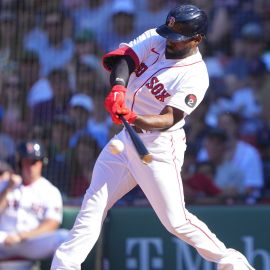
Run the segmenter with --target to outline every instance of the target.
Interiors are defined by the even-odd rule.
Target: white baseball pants
[[[115,137],[124,143],[125,147],[124,151],[118,155],[114,155],[110,153],[107,145],[103,150],[98,159],[95,166],[92,179],[91,184],[85,195],[80,212],[77,217],[69,239],[59,247],[55,254],[52,264],[51,270],[79,270],[81,265],[93,247],[99,236],[103,222],[107,214],[107,212],[114,204],[118,200],[138,184],[142,189],[160,220],[167,230],[196,249],[204,259],[217,263],[219,270],[251,270],[253,269],[242,254],[231,249],[227,249],[223,243],[213,234],[203,222],[187,211],[185,206],[182,183],[180,173],[186,147],[184,130],[180,130],[171,132],[156,132],[139,134],[149,151],[154,157],[153,161],[148,165],[143,164],[139,158],[134,148],[127,131],[124,129]]]

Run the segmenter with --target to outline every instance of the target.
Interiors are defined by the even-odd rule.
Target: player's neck
[[[23,178],[23,185],[28,186],[26,185],[30,185],[37,181],[40,177],[41,176],[37,177],[33,177]]]
[[[188,50],[176,51],[178,52],[171,53],[166,50],[165,51],[165,55],[166,59],[183,59],[188,57],[196,53],[197,52],[197,48],[194,48],[190,49],[190,47]]]

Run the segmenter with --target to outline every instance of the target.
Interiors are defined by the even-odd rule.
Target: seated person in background
[[[21,170],[21,175],[16,175],[11,172],[5,173],[5,179],[0,180],[0,259],[5,259],[22,257],[29,260],[45,258],[52,255],[60,243],[65,240],[68,234],[66,230],[58,228],[62,220],[62,199],[59,190],[55,187],[46,179],[42,177],[41,173],[45,156],[42,144],[36,141],[27,141],[18,146],[18,164]]]
[[[192,147],[188,147],[185,154],[185,158],[181,173],[183,181],[183,186],[187,204],[215,204],[222,203],[221,197],[222,191],[215,183],[213,179],[214,179],[215,168],[214,165],[209,162],[196,162],[196,151]]]
[[[232,161],[236,168],[243,173],[244,181],[245,196],[246,196],[245,202],[249,204],[255,203],[261,196],[261,191],[264,186],[264,180],[263,165],[261,156],[259,152],[255,147],[248,143],[242,140],[239,136],[239,126],[240,124],[239,115],[234,113],[222,113],[219,117],[218,122],[218,126],[225,131],[228,137],[226,154],[228,160]]]
[[[48,163],[45,167],[43,171],[43,175],[54,185],[61,191],[62,196],[64,201],[67,195],[70,188],[71,175],[71,168],[73,163],[72,150],[69,146],[69,141],[72,134],[74,130],[74,124],[73,120],[69,116],[65,114],[61,114],[56,116],[52,122],[49,135],[47,137],[49,142],[47,148],[48,159]]]
[[[220,127],[221,128],[210,130],[205,138],[204,147],[200,151],[197,158],[201,161],[206,160],[211,161],[216,167],[215,182],[227,195],[235,200],[247,203],[250,203],[249,199],[254,195],[253,192],[257,190],[257,185],[256,181],[260,179],[262,172],[257,169],[261,169],[258,162],[259,155],[254,147],[244,142],[240,141],[236,144],[239,144],[236,148],[235,139],[229,131],[237,127],[233,127],[233,123],[229,122],[225,125],[225,121]],[[248,151],[243,151],[241,150],[242,147]],[[230,117],[225,115],[224,115],[224,117]]]
[[[227,149],[227,142],[228,138],[224,130],[216,128],[210,130],[206,136],[205,141],[205,145],[206,151],[208,155],[208,161],[212,163],[215,168],[215,172],[213,176],[214,180],[216,184],[223,192],[228,197],[234,198],[236,199],[244,193],[244,176],[242,171],[238,169],[232,161],[227,159],[226,151]]]
[[[73,162],[69,165],[73,167],[72,168],[71,180],[69,188],[69,192],[67,194],[70,198],[77,199],[78,202],[81,203],[84,194],[90,184],[90,179],[91,179],[95,161],[97,157],[101,150],[96,140],[88,135],[83,135],[78,138],[77,144],[74,149]],[[72,201],[76,203],[76,200]]]

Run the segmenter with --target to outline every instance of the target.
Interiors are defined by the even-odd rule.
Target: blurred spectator
[[[74,21],[75,33],[78,33],[86,29],[92,31],[97,35],[101,32],[108,26],[105,22],[109,15],[111,10],[111,0],[71,0],[73,1],[67,0],[63,0],[64,6],[70,13]]]
[[[231,161],[244,176],[244,192],[247,198],[245,203],[255,203],[259,199],[261,195],[261,191],[264,185],[264,179],[262,163],[261,157],[257,149],[250,144],[240,140],[239,136],[239,132],[238,128],[240,124],[239,121],[239,117],[237,114],[229,113],[223,113],[219,115],[218,123],[218,127],[225,131],[228,139],[227,143],[226,154],[226,160]],[[206,149],[201,149],[198,155],[198,158],[200,161],[209,159]]]
[[[216,128],[210,130],[206,135],[204,144],[207,154],[207,160],[214,166],[215,170],[213,177],[215,183],[219,188],[224,196],[237,200],[237,198],[245,195],[245,191],[244,174],[236,165],[227,155],[227,135],[224,130]]]
[[[196,108],[196,109],[193,113],[193,114],[187,116],[186,119],[185,129],[187,140],[195,149],[199,149],[202,145],[203,138],[204,138],[210,127],[207,123],[206,120],[206,115],[209,105],[209,98],[205,96],[204,102],[202,102],[200,106]]]
[[[166,18],[169,10],[171,9],[173,5],[171,1],[165,0],[154,0],[140,1],[136,0],[136,5],[138,11],[136,19],[136,25],[138,32],[142,33],[149,29],[154,28],[158,25],[160,25],[164,24],[164,18]],[[139,2],[140,6],[137,5],[137,2]]]
[[[99,147],[103,147],[107,143],[108,139],[108,131],[106,127],[101,122],[100,126],[93,117],[95,108],[93,101],[91,97],[83,93],[76,93],[71,99],[69,104],[70,106],[69,112],[71,117],[75,120],[75,126],[76,130],[72,136],[70,142],[70,147],[74,148],[80,136],[84,135],[88,135],[93,138],[97,140]]]
[[[214,182],[214,175],[215,169],[213,165],[209,162],[204,162],[198,163],[196,159],[197,151],[192,145],[188,145],[185,154],[185,158],[181,173],[185,198],[187,204],[212,204],[221,203],[219,196],[222,192],[220,188],[218,188]]]
[[[67,197],[70,189],[71,179],[71,173],[73,161],[72,154],[72,150],[69,146],[69,142],[70,138],[74,131],[74,123],[72,119],[68,115],[62,114],[63,115],[58,115],[54,118],[51,126],[49,143],[48,146],[48,164],[45,168],[44,172],[44,176],[49,179],[51,183],[55,185],[60,191],[63,196]]]
[[[16,37],[16,16],[14,12],[0,8],[0,92],[1,94],[1,89],[3,78],[4,80],[5,75],[9,74],[15,71],[17,67],[16,59],[18,50],[18,43]]]
[[[68,65],[72,58],[74,53],[74,43],[70,36],[65,36],[65,24],[68,20],[64,13],[59,9],[54,9],[50,10],[47,10],[44,16],[43,29],[35,29],[28,34],[25,39],[25,49],[34,51],[38,54],[40,62],[41,68],[41,75],[44,76],[48,75],[53,69],[58,68],[63,68]]]
[[[136,37],[137,32],[135,22],[136,24],[136,11],[135,4],[133,0],[113,0],[111,8],[111,13],[106,24],[106,28],[102,31],[101,31],[97,37],[100,44],[104,51],[106,52],[117,48],[121,42],[126,42]],[[110,42],[107,41],[110,40]]]
[[[92,55],[82,55],[79,60],[78,58],[76,69],[76,92],[85,93],[83,94],[89,95],[93,100],[96,96],[100,95],[104,96],[105,85],[104,80],[100,74],[100,63],[98,59],[94,56]]]
[[[249,23],[244,25],[240,32],[240,36],[238,38],[239,41],[237,46],[241,46],[240,52],[237,51],[238,55],[233,56],[231,60],[226,67],[225,72],[226,76],[232,75],[236,76],[236,79],[241,81],[241,80],[245,82],[246,77],[247,79],[249,63],[256,61],[261,60],[265,47],[263,36],[264,35],[264,31],[261,24],[257,23]]]
[[[255,2],[254,9],[255,9],[257,14],[259,14],[259,15],[262,20],[263,27],[265,31],[264,32],[264,40],[266,44],[266,48],[269,48],[270,44],[270,31],[269,33],[270,27],[270,2],[267,0],[258,0]],[[269,63],[270,57],[269,53],[268,51],[267,58],[267,62],[268,70],[270,70],[270,65],[269,67],[270,61]]]
[[[258,59],[256,59],[248,63],[247,68],[246,82],[245,86],[240,87],[235,89],[230,93],[224,94],[219,96],[211,103],[208,111],[206,116],[206,120],[209,125],[216,126],[219,114],[227,111],[237,113],[241,118],[240,136],[244,138],[252,143],[255,143],[255,138],[258,128],[262,125],[261,120],[263,109],[263,95],[262,91],[266,84],[267,80],[267,72],[266,67],[263,61]]]
[[[86,190],[89,186],[94,164],[98,155],[100,152],[101,148],[98,146],[97,141],[89,136],[81,136],[78,140],[76,146],[74,150],[74,154],[72,164],[72,177],[71,182],[69,188],[68,197],[72,198],[76,198],[82,200],[84,194]]]
[[[70,11],[77,8],[83,6],[81,5],[86,5],[84,4],[88,1],[86,0],[62,0],[63,4],[63,6],[64,8],[69,10]],[[100,1],[94,1],[96,0],[92,1],[90,1],[95,3],[98,2]]]
[[[232,104],[231,109],[235,112],[239,113],[242,119],[242,123],[240,127],[240,134],[243,139],[245,137],[255,143],[255,136],[259,128],[262,124],[261,118],[262,114],[262,90],[265,85],[266,81],[267,71],[265,64],[262,60],[255,60],[249,63],[248,68],[247,86],[243,88],[237,89],[232,95]]]
[[[83,29],[81,31],[76,33],[75,36],[75,41],[76,49],[75,54],[79,55],[78,56],[78,60],[82,55],[94,55],[98,57],[101,57],[103,54],[103,52],[99,46],[99,45],[97,42],[96,34],[91,30]]]
[[[16,6],[15,11],[16,9],[17,26],[17,30],[16,35],[17,39],[20,43],[20,46],[24,47],[23,46],[25,36],[29,33],[36,27],[36,23],[39,21],[40,17],[40,13],[41,11],[40,6],[37,1],[21,0],[16,0]],[[19,48],[22,49],[24,48]]]
[[[21,170],[21,176],[10,173],[9,177],[0,181],[0,209],[1,213],[0,218],[0,259],[16,258],[22,257],[30,261],[45,258],[52,255],[58,246],[68,236],[68,231],[63,229],[58,229],[62,220],[62,199],[59,190],[55,187],[46,179],[41,174],[43,164],[44,154],[42,146],[39,142],[33,141],[27,141],[19,145],[18,152],[19,162]],[[51,198],[48,200],[48,193]]]
[[[32,108],[32,113],[31,118],[33,126],[39,125],[47,127],[51,124],[55,116],[59,114],[67,113],[68,107],[68,103],[72,93],[69,83],[68,72],[63,69],[56,69],[51,71],[48,77],[51,88],[53,92],[53,95],[51,99],[38,103]]]
[[[223,203],[227,204],[236,203],[241,203],[245,194],[244,179],[244,175],[231,160],[227,158],[227,136],[224,130],[213,128],[208,131],[209,132],[205,135],[203,147],[207,156],[205,159],[200,158],[201,152],[202,150],[199,151],[199,161],[195,162],[193,156],[193,164],[194,168],[192,173],[184,175],[186,191],[190,198],[190,202],[201,203]]]
[[[40,77],[40,67],[39,58],[36,52],[30,51],[22,51],[19,58],[19,70],[20,76],[22,80],[23,86],[25,87],[27,94],[27,102],[28,106],[32,108],[35,105],[40,102],[46,101],[52,98],[53,93],[52,92],[51,85],[46,77]]]
[[[257,138],[257,144],[262,158],[264,177],[264,184],[263,197],[265,201],[270,202],[270,127],[268,126],[264,126],[258,131]]]
[[[260,80],[261,79],[262,80],[261,82],[259,81],[258,84],[261,85],[258,97],[258,101],[260,102],[262,111],[260,117],[261,117],[261,121],[265,123],[270,123],[270,108],[269,104],[270,96],[270,90],[269,92],[270,86],[270,72],[268,71],[269,72],[264,72],[264,74],[257,76],[257,79]]]
[[[230,51],[230,46],[231,34],[233,26],[231,20],[234,14],[237,9],[237,1],[202,0],[191,0],[190,3],[194,4],[202,9],[207,13],[209,20],[209,25],[208,30],[207,39],[205,43],[207,47],[207,51],[212,55],[224,54],[228,54]]]
[[[92,98],[94,105],[95,109],[93,113],[93,117],[91,119],[91,125],[99,126],[100,129],[104,128],[104,134],[107,134],[108,132],[106,125],[106,120],[108,115],[104,109],[103,111],[103,107],[105,96],[107,89],[106,84],[102,75],[100,71],[100,62],[92,55],[83,55],[78,61],[77,65],[76,74],[76,92],[84,93]]]
[[[78,73],[80,73],[80,65],[86,65],[96,73],[97,79],[93,81],[93,79],[91,76],[92,73],[90,71],[90,80],[92,79],[91,83],[88,88],[93,88],[93,86],[99,86],[107,84],[107,75],[104,70],[101,66],[101,51],[100,47],[97,43],[96,37],[95,37],[93,32],[89,30],[82,30],[81,32],[75,35],[75,52],[72,60],[69,64],[68,69],[72,85],[72,88],[76,90],[76,80]],[[96,90],[99,91],[99,89]]]
[[[242,74],[237,77],[235,72],[232,70],[230,75],[226,75],[226,87],[224,92],[219,96],[217,95],[215,100],[210,105],[206,117],[207,123],[212,126],[216,126],[218,117],[219,114],[226,111],[237,113],[242,118],[241,127],[241,136],[254,143],[254,138],[257,131],[261,124],[261,118],[263,114],[268,115],[263,112],[267,111],[267,107],[265,99],[269,96],[267,88],[270,81],[270,78],[267,72],[265,63],[258,57],[242,63],[245,67]],[[234,69],[241,70],[242,65],[237,66],[237,61],[234,64]]]
[[[3,83],[3,91],[1,99],[2,114],[2,131],[10,135],[15,142],[21,139],[25,138],[28,128],[28,114],[25,96],[24,88],[21,81],[20,76],[16,73],[8,75],[5,79]]]
[[[244,25],[251,23],[257,23],[261,24],[262,19],[258,13],[257,14],[256,5],[257,1],[253,0],[247,0],[243,1],[241,0],[237,2],[239,3],[239,4],[234,16],[231,18],[233,27],[232,29],[233,33],[233,37],[237,38],[241,32],[242,28],[243,30]]]

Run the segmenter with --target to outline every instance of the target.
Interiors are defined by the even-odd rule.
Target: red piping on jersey
[[[175,151],[176,153],[176,148],[174,142],[173,136],[171,136],[171,145],[173,161],[177,178],[178,182],[180,196],[181,200],[181,204],[182,210],[184,214],[185,219],[188,223],[196,228],[200,231],[210,240],[219,248],[219,247],[211,237],[202,229],[196,225],[192,223],[192,221],[188,218],[187,218],[186,214],[186,210],[184,204],[184,198],[183,189],[180,184],[182,181],[182,179],[179,179],[180,173],[180,172],[178,173],[176,162],[176,156],[174,156]]]
[[[139,59],[137,55],[133,50],[133,49],[127,46],[123,46],[106,54],[102,57],[102,62],[103,66],[106,70],[111,71],[111,67],[107,65],[106,61],[107,62],[109,58],[111,58],[119,56],[124,56],[128,55],[129,56],[133,59],[136,69],[139,65]]]
[[[133,110],[134,105],[137,92],[142,88],[149,79],[159,72],[164,69],[184,67],[189,66],[202,62],[202,60],[189,64],[180,66],[171,66],[162,68],[157,71],[153,74],[147,79],[145,81],[135,92],[133,95],[133,99],[131,109],[132,112]]]
[[[154,47],[153,49],[152,47],[151,51],[156,54],[158,55],[156,60],[151,64],[151,66],[155,64],[158,60],[159,59],[160,53],[156,52]]]

